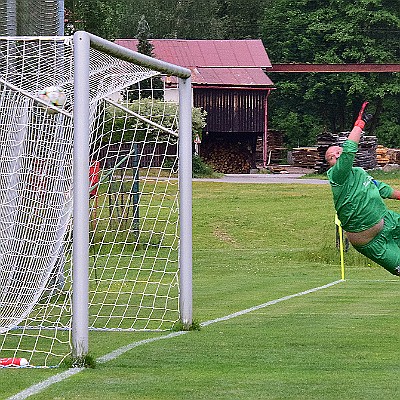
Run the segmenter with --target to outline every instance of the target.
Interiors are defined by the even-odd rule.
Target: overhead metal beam
[[[345,72],[368,73],[383,73],[400,72],[400,64],[374,64],[370,63],[362,64],[302,64],[273,64],[271,69],[268,69],[268,73],[275,72],[298,73],[308,73],[312,72],[323,73],[341,73]]]

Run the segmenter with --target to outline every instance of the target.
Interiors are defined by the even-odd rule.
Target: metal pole
[[[270,93],[270,89],[268,89],[266,93],[266,95],[264,105],[264,120],[263,151],[263,168],[266,168],[270,163],[270,159],[268,159],[268,98]]]
[[[16,0],[2,0],[0,3],[0,36],[16,36]]]
[[[64,36],[64,0],[58,0],[58,8],[57,12],[58,16],[58,31],[57,35],[60,36]]]
[[[139,228],[140,222],[139,217],[139,181],[140,177],[139,164],[138,147],[137,143],[133,143],[133,148],[134,152],[133,159],[133,175],[134,179],[133,184],[133,220],[134,234],[137,236],[139,233]]]
[[[179,179],[180,201],[180,255],[179,259],[180,267],[180,296],[179,300],[181,321],[185,329],[189,329],[192,324],[192,110],[191,112],[192,104],[191,78],[184,79],[179,78],[179,118],[180,122],[179,131]]]
[[[89,264],[89,65],[90,43],[88,34],[81,32],[75,32],[74,37],[74,128],[73,176],[74,180],[73,197],[73,284],[72,311],[73,315],[72,328],[73,357],[82,359],[88,352],[88,316]]]
[[[89,33],[86,33],[90,36],[91,47],[105,53],[129,62],[133,62],[139,65],[164,73],[164,74],[175,75],[181,78],[188,78],[192,75],[189,69],[165,62],[125,48],[109,41]]]
[[[339,242],[340,257],[341,273],[341,279],[345,281],[345,274],[344,255],[344,251],[343,234],[343,230],[341,224],[341,222],[338,217],[335,213],[335,217],[336,231],[338,236]]]

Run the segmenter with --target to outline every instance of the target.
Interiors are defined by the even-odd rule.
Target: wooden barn
[[[266,73],[272,66],[261,40],[192,40],[170,39],[152,39],[155,58],[188,68],[192,71],[193,102],[195,107],[200,107],[207,111],[207,125],[203,134],[199,155],[219,172],[228,173],[247,173],[256,167],[257,161],[266,164],[267,157],[266,150],[267,141],[268,97],[274,85]],[[115,42],[122,46],[136,51],[138,41],[134,39],[119,39]]]

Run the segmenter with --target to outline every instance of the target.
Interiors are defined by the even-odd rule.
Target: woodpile
[[[334,134],[330,132],[324,132],[317,136],[317,145],[318,157],[313,167],[316,173],[320,174],[326,172],[329,167],[325,160],[325,153],[328,148],[333,145],[340,145],[344,140],[340,138],[338,134]]]
[[[316,162],[313,169],[318,173],[323,173],[327,171],[329,167],[325,160],[325,153],[328,148],[333,145],[342,145],[349,135],[349,132],[341,132],[338,134],[333,134],[329,132],[324,132],[317,137],[318,160]],[[374,169],[377,165],[377,140],[376,136],[362,136],[356,156],[354,165],[367,169]]]
[[[292,149],[292,155],[293,165],[297,167],[314,168],[315,164],[318,160],[319,156],[318,149],[317,147],[300,147]]]
[[[284,145],[284,135],[282,132],[274,130],[268,130],[267,135],[267,140],[268,164],[273,163],[279,163],[283,161],[286,157],[286,151],[287,149]]]
[[[267,135],[267,155],[266,160],[267,164],[279,164],[286,160],[287,154],[287,148],[284,144],[284,135],[282,132],[275,130],[268,130]],[[256,162],[260,165],[263,161],[263,155],[264,137],[258,137],[256,147]]]
[[[378,145],[376,151],[376,157],[378,166],[382,167],[389,163],[390,159],[388,152],[389,149],[381,145]]]
[[[376,154],[377,144],[377,136],[362,136],[359,145],[359,149],[356,155],[355,161],[355,165],[361,167],[365,169],[372,169],[376,168],[377,164],[377,158]]]
[[[256,163],[263,161],[263,138],[258,137],[253,141],[246,138],[233,138],[221,137],[216,140],[208,141],[202,152],[202,157],[216,172],[240,174],[249,173]],[[325,160],[325,153],[329,146],[343,144],[350,132],[342,132],[335,134],[328,132],[324,132],[317,136],[316,146],[294,148],[288,156],[288,161],[298,168],[313,169],[316,173],[323,174],[330,168]],[[392,164],[400,165],[400,149],[390,149],[377,144],[376,136],[365,136],[361,138],[354,165],[368,170]],[[280,131],[269,130],[267,137],[267,164],[276,168],[270,172],[283,172],[276,169],[286,157],[286,149],[284,145],[284,136]]]
[[[214,141],[207,149],[203,156],[204,161],[214,169],[214,171],[222,173],[240,174],[249,173],[251,168],[250,159],[252,158],[248,148],[239,142],[234,142]]]
[[[400,165],[400,149],[393,149],[385,147],[381,145],[378,145],[376,150],[377,158],[377,164],[381,167],[383,167],[389,164]]]
[[[388,148],[387,151],[387,155],[389,159],[389,161],[388,163],[392,164],[396,164],[400,165],[400,149],[392,149]]]

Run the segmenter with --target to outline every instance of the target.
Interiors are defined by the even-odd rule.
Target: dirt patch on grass
[[[214,236],[220,240],[220,241],[228,243],[235,245],[237,244],[236,240],[233,238],[226,232],[219,227],[216,227],[213,232]]]

